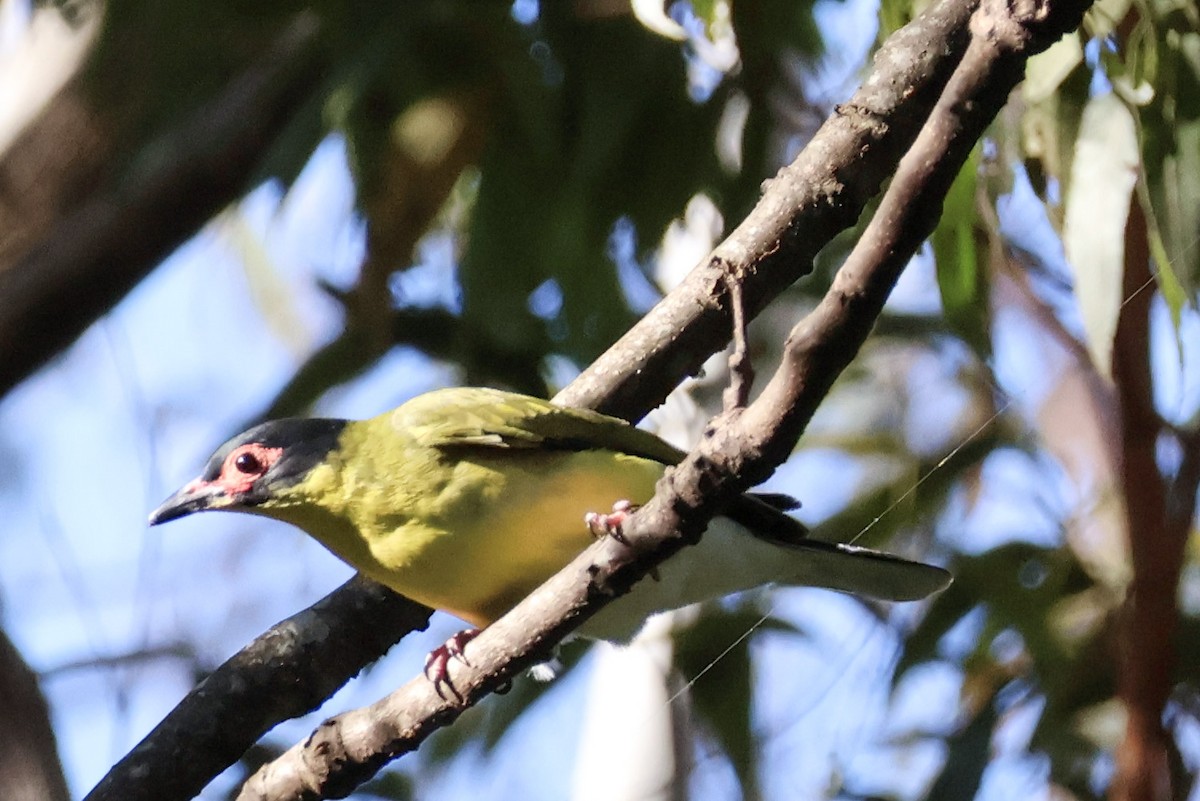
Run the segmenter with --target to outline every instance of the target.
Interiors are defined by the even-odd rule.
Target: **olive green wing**
[[[486,388],[453,388],[431,392],[413,399],[393,412],[393,425],[414,437],[423,446],[445,449],[460,447],[483,447],[512,449],[581,450],[603,449],[645,458],[665,464],[676,464],[685,454],[654,435],[637,428],[622,420],[587,410],[563,407],[533,397]]]
[[[603,449],[653,460],[666,465],[676,465],[686,454],[655,436],[618,419],[588,410],[561,407],[533,397],[487,388],[449,388],[420,395],[392,412],[392,425],[412,436],[423,446],[447,450],[458,448],[482,448],[574,450]],[[806,538],[808,531],[801,523],[783,513],[800,505],[788,495],[748,493],[736,499],[724,513],[763,538],[791,544]]]
[[[602,449],[649,459],[668,465],[678,463],[685,454],[664,441],[621,420],[586,410],[566,408],[532,397],[486,388],[456,388],[435,391],[415,398],[391,413],[391,425],[423,446],[449,451],[460,448],[574,450]],[[792,583],[810,584],[894,599],[920,598],[947,585],[950,576],[944,570],[869,550],[806,540],[807,528],[783,512],[799,505],[787,495],[747,493],[734,500],[723,514],[749,530],[758,539],[780,543],[802,554],[803,575],[780,579]],[[786,552],[775,558],[782,565]]]

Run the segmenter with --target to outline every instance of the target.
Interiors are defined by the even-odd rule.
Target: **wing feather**
[[[640,457],[666,464],[676,464],[685,454],[650,433],[637,428],[622,420],[587,410],[561,407],[544,400],[488,388],[453,388],[431,392],[413,399],[393,412],[393,424],[416,438],[420,444],[435,448],[474,447],[563,450],[575,451],[601,449]]]
[[[588,410],[562,407],[545,400],[489,388],[450,388],[420,395],[392,412],[392,423],[425,446],[445,450],[464,448],[534,449],[582,451],[600,449],[648,459],[666,465],[676,465],[686,454],[652,434],[621,420]],[[760,537],[791,545],[808,536],[807,528],[784,512],[800,505],[792,497],[775,493],[749,493],[738,498],[724,513]]]

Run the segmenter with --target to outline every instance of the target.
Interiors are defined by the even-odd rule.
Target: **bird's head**
[[[282,493],[303,483],[317,466],[325,463],[336,449],[347,421],[331,419],[303,419],[295,418],[263,423],[229,440],[214,453],[200,476],[191,481],[163,502],[149,517],[150,525],[162,523],[196,512],[213,509],[236,511],[266,511]]]

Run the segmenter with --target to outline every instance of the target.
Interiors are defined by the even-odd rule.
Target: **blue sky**
[[[317,278],[342,287],[353,283],[364,246],[363,224],[353,212],[353,187],[339,139],[326,140],[286,197],[273,185],[262,187],[187,243],[63,355],[0,401],[0,517],[0,610],[6,631],[44,680],[72,793],[81,796],[194,685],[191,659],[156,652],[178,647],[204,666],[213,666],[270,625],[314,601],[348,577],[351,571],[310,540],[280,524],[242,516],[204,515],[148,530],[145,515],[166,495],[197,472],[211,450],[266,405],[306,356],[339,331],[339,310],[317,287]],[[937,767],[943,753],[936,743],[879,744],[876,730],[885,716],[898,740],[917,728],[944,730],[956,705],[960,675],[947,665],[932,665],[907,680],[894,700],[887,698],[885,669],[896,653],[893,635],[848,599],[812,590],[789,590],[776,595],[777,610],[806,624],[807,640],[764,636],[761,685],[784,688],[758,711],[766,745],[766,788],[777,798],[820,792],[832,769],[857,777],[860,793],[878,789],[860,782],[901,775],[914,793]],[[521,760],[488,760],[472,755],[424,779],[444,797],[522,790],[531,798],[559,798],[569,785],[587,673],[569,676],[508,738]],[[1001,542],[1018,530],[1031,539],[1053,543],[1058,529],[1014,511],[1023,497],[1063,492],[1058,484],[1030,485],[1045,477],[1012,451],[988,461],[988,491],[975,505],[971,530],[975,547]],[[316,412],[345,417],[369,417],[423,390],[455,382],[455,370],[399,348],[359,381],[327,393]],[[308,719],[284,724],[272,735],[278,743],[299,740],[328,712],[372,701],[417,673],[425,653],[459,626],[441,617],[430,631],[411,639]],[[863,465],[818,451],[796,460],[776,475],[771,486],[788,491],[817,485],[835,488],[807,498],[803,514],[813,519],[837,510],[865,478]],[[996,371],[1018,410],[1036,406],[1046,372],[1025,360],[1027,327],[1016,318],[997,324]],[[1042,787],[1045,765],[1021,753],[1021,735],[1032,723],[1015,714],[982,796],[1000,798]],[[1194,409],[1200,388],[1195,351],[1179,359],[1163,313],[1158,315],[1156,369],[1163,378],[1163,409]],[[875,35],[872,3],[820,3],[819,16],[827,30],[842,33],[834,52],[865,48]],[[407,293],[452,302],[453,268],[445,242],[432,238],[422,252],[422,268],[405,276]],[[728,798],[733,791],[728,763],[711,752],[700,752],[694,783],[706,798]],[[905,275],[896,303],[936,307],[936,291],[927,258]],[[1019,179],[1006,217],[1046,254],[1042,222],[1021,216],[1031,208]],[[954,384],[939,359],[920,373],[932,388]],[[87,663],[149,650],[157,653],[110,667]],[[850,60],[828,63],[828,81],[841,86]],[[1194,316],[1187,320],[1184,341],[1200,341]],[[931,388],[930,403],[963,402]],[[839,412],[831,409],[813,426],[833,425]]]
[[[318,277],[340,287],[353,282],[363,249],[364,226],[353,212],[353,187],[339,139],[327,140],[286,196],[269,184],[209,224],[62,356],[0,401],[0,444],[11,467],[0,480],[0,510],[9,524],[0,540],[0,577],[5,628],[33,667],[41,672],[74,796],[85,792],[193,686],[191,652],[199,665],[213,666],[276,621],[315,601],[350,575],[348,569],[316,544],[282,525],[243,516],[197,516],[154,530],[145,525],[148,511],[197,472],[212,449],[261,410],[305,357],[339,330],[338,307],[316,287]],[[318,413],[363,418],[395,405],[411,395],[456,380],[454,371],[410,351],[395,350],[364,378],[324,398]],[[585,676],[568,676],[542,710],[509,736],[520,747],[565,767],[557,778],[540,776],[529,797],[559,798],[576,744],[563,730],[579,726],[578,701],[553,701],[581,691]],[[426,651],[459,626],[449,618],[395,650],[383,663],[335,697],[320,714],[371,701],[415,674]],[[410,296],[416,291],[444,300],[453,280],[446,249],[433,239],[422,252],[425,265],[404,279]],[[522,770],[473,758],[431,780],[453,794],[465,781],[477,789],[485,776],[497,786],[510,786]],[[834,702],[800,694],[813,723],[846,730],[836,747],[856,750],[855,719]],[[773,756],[784,762],[803,760],[820,782],[828,754],[811,754],[783,735],[773,741]],[[861,618],[852,643],[870,643],[882,637],[884,652],[837,657],[858,672],[888,658],[885,637]],[[702,754],[694,780],[719,795],[716,788],[732,789],[729,767],[722,759]],[[811,663],[816,687],[835,689],[847,680],[821,669],[822,660],[844,640],[827,631],[821,652],[802,649]],[[811,591],[798,596],[806,607],[825,604],[841,611],[837,619],[854,620],[853,603]],[[278,742],[303,738],[320,717],[284,724],[275,733]],[[94,666],[97,661],[150,651],[114,666]],[[162,655],[162,649],[180,649],[184,655]]]

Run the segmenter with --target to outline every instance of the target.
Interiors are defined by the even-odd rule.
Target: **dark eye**
[[[262,471],[262,464],[259,458],[252,453],[246,452],[237,456],[234,462],[234,467],[240,472],[244,474],[256,474]]]

